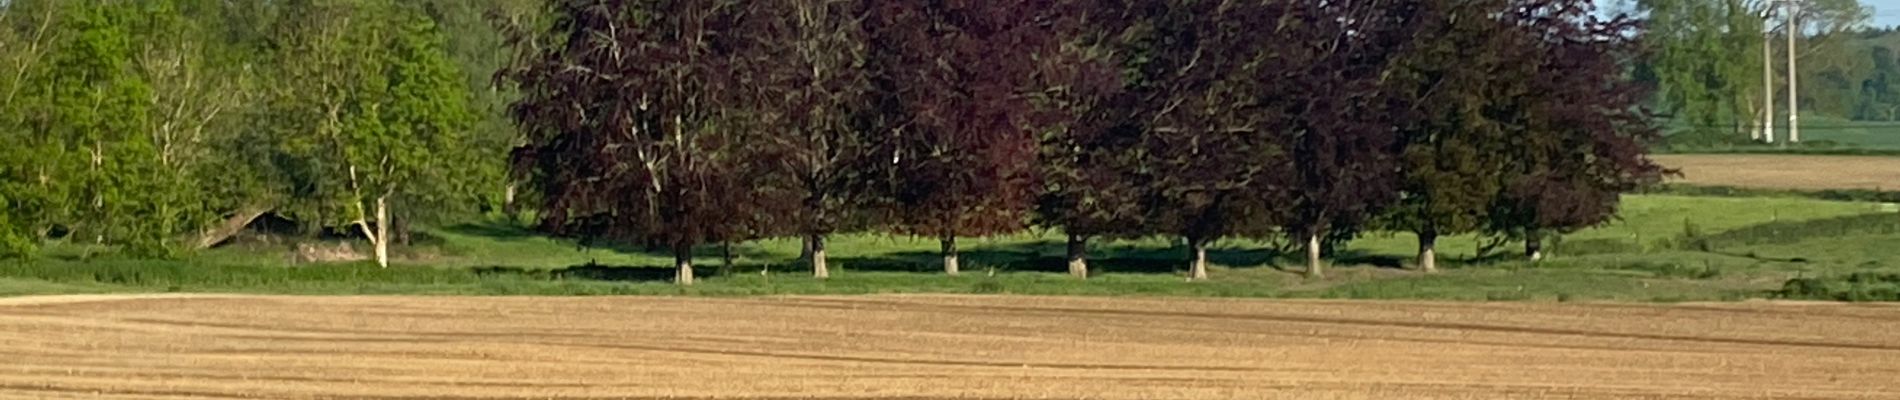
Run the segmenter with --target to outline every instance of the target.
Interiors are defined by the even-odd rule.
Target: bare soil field
[[[1688,154],[1684,155],[1654,155],[1654,159],[1665,167],[1680,169],[1683,176],[1668,180],[1674,183],[1781,189],[1865,189],[1900,190],[1900,157],[1810,155],[1740,154]]]
[[[169,399],[1155,399],[1299,398],[1304,399],[1739,399],[1900,399],[1900,307],[1811,303],[1641,304],[1472,303],[983,296],[894,296],[731,298],[203,297],[16,298],[0,308],[0,398]]]

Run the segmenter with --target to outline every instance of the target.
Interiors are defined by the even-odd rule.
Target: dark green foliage
[[[1713,251],[1741,249],[1751,245],[1778,243],[1788,243],[1810,238],[1825,237],[1839,237],[1855,235],[1900,233],[1900,215],[1888,213],[1873,213],[1869,214],[1804,221],[1791,221],[1766,223],[1709,235],[1699,235],[1687,239],[1686,247],[1696,250]]]
[[[1805,299],[1843,301],[1900,301],[1900,273],[1855,273],[1841,276],[1790,279],[1778,290],[1773,293],[1776,297],[1792,299]]]
[[[1900,203],[1900,191],[1892,191],[1861,189],[1791,190],[1764,189],[1721,186],[1675,185],[1659,185],[1645,189],[1643,193],[1660,194],[1675,194],[1697,196],[1738,197],[1801,197],[1825,200],[1882,203]]]
[[[1513,150],[1508,147],[1513,122],[1504,111],[1510,107],[1508,100],[1525,94],[1529,81],[1495,78],[1499,75],[1535,75],[1528,70],[1536,68],[1535,42],[1513,18],[1494,16],[1511,3],[1504,0],[1440,0],[1424,2],[1416,39],[1402,50],[1395,73],[1399,88],[1392,93],[1411,106],[1402,110],[1399,127],[1404,149],[1399,155],[1400,182],[1398,200],[1379,224],[1381,228],[1411,231],[1420,238],[1421,251],[1433,247],[1438,237],[1468,233],[1481,228],[1492,201],[1501,195],[1503,175]]]
[[[94,242],[148,256],[170,256],[197,246],[201,230],[229,213],[260,207],[299,218],[314,228],[365,218],[347,212],[362,208],[364,193],[393,195],[396,203],[431,211],[458,211],[465,174],[437,174],[445,168],[478,165],[481,159],[462,156],[469,115],[460,73],[445,59],[444,36],[418,9],[383,0],[331,0],[296,2],[253,0],[51,1],[19,0],[0,8],[4,16],[0,90],[8,99],[0,110],[0,138],[13,146],[0,153],[0,198],[9,205],[0,237],[5,252],[17,253],[55,230],[79,242]],[[449,213],[401,212],[397,219]]]

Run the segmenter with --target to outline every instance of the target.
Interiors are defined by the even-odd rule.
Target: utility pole
[[[1772,47],[1773,29],[1770,21],[1773,15],[1773,3],[1769,3],[1768,8],[1763,11],[1762,16],[1764,21],[1763,62],[1764,90],[1763,103],[1764,111],[1762,119],[1764,128],[1758,135],[1757,139],[1763,139],[1767,143],[1775,143],[1774,125],[1775,113],[1774,109],[1775,85],[1773,81],[1772,66]]]
[[[1798,143],[1800,139],[1798,120],[1799,118],[1796,59],[1796,37],[1802,32],[1798,23],[1798,16],[1800,9],[1800,3],[1795,0],[1783,0],[1791,8],[1787,13],[1787,52],[1788,74],[1789,128],[1788,143]]]

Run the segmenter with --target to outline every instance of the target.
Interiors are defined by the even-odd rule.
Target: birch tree
[[[415,198],[420,203],[440,202],[459,187],[464,176],[453,171],[473,161],[466,155],[471,147],[466,134],[472,117],[467,109],[467,94],[454,64],[446,57],[442,32],[416,9],[378,1],[329,0],[310,3],[290,14],[306,19],[285,36],[290,50],[279,61],[286,80],[276,89],[277,109],[286,116],[291,139],[285,144],[289,153],[304,156],[315,170],[309,181],[320,189],[311,194],[321,215],[340,216],[341,223],[356,230],[372,244],[377,264],[388,267],[392,223],[397,217],[391,205],[402,198]]]

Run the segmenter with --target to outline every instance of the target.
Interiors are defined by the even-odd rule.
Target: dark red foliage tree
[[[1129,56],[1127,45],[1118,39],[1131,21],[1125,9],[1105,8],[1092,2],[1070,1],[1055,25],[1065,41],[1060,52],[1039,59],[1037,80],[1040,90],[1032,96],[1040,109],[1035,127],[1039,134],[1039,176],[1043,185],[1035,205],[1035,222],[1040,226],[1061,228],[1067,237],[1067,261],[1070,274],[1079,278],[1088,277],[1087,244],[1091,238],[1145,234],[1137,228],[1144,225],[1139,199],[1143,187],[1137,174],[1131,174],[1127,160],[1137,146],[1130,128],[1134,126],[1128,107],[1115,100],[1123,88],[1122,65]]]
[[[749,146],[747,120],[735,112],[734,54],[743,44],[734,28],[743,15],[742,2],[710,0],[557,0],[550,5],[554,17],[546,37],[551,43],[527,54],[502,74],[520,87],[523,97],[512,105],[512,113],[530,143],[516,150],[517,168],[530,172],[542,198],[542,228],[558,234],[663,246],[675,254],[678,284],[692,284],[692,248],[702,243],[732,240],[756,230],[750,217],[767,197],[755,192],[762,184],[742,168],[758,146]],[[516,41],[531,35],[517,32]]]
[[[1275,6],[1287,14],[1271,27],[1275,33],[1266,73],[1273,74],[1273,84],[1259,100],[1267,103],[1268,127],[1288,154],[1280,170],[1287,172],[1283,195],[1268,197],[1269,204],[1291,208],[1283,229],[1291,237],[1304,242],[1310,278],[1322,276],[1321,239],[1344,240],[1396,198],[1399,142],[1393,118],[1408,105],[1392,94],[1387,73],[1393,69],[1396,51],[1410,38],[1418,23],[1418,0],[1341,0],[1337,1],[1287,1]]]
[[[1139,0],[1126,2],[1106,2],[1094,25],[1123,29],[1109,34],[1123,54],[1124,76],[1130,77],[1122,92],[1109,100],[1105,110],[1110,117],[1127,116],[1120,124],[1111,125],[1099,142],[1105,147],[1120,147],[1122,153],[1102,158],[1120,172],[1110,177],[1134,182],[1142,188],[1136,203],[1143,215],[1142,233],[1175,235],[1185,238],[1190,253],[1189,279],[1207,278],[1206,245],[1223,236],[1259,232],[1277,218],[1258,198],[1278,183],[1272,170],[1280,165],[1284,149],[1272,140],[1261,98],[1277,76],[1271,70],[1271,43],[1280,40],[1273,28],[1285,13],[1285,7],[1259,2]]]
[[[873,0],[863,23],[869,38],[869,65],[877,101],[880,135],[873,136],[881,159],[874,171],[883,177],[886,207],[898,232],[941,238],[946,273],[958,273],[956,238],[960,236],[984,236],[1021,230],[1037,193],[1035,162],[1037,142],[1030,125],[1035,109],[1028,93],[1033,87],[1038,55],[1053,54],[1059,39],[1052,28],[1053,0],[943,1],[908,0]]]
[[[1527,257],[1540,259],[1542,240],[1549,234],[1566,232],[1607,222],[1615,215],[1621,194],[1658,181],[1665,171],[1647,158],[1647,146],[1660,138],[1643,104],[1648,94],[1646,88],[1629,78],[1623,65],[1639,52],[1638,26],[1630,16],[1621,15],[1605,20],[1598,16],[1589,0],[1514,0],[1515,19],[1535,40],[1537,67],[1532,74],[1498,78],[1528,81],[1530,88],[1508,105],[1504,119],[1519,128],[1510,136],[1511,162],[1504,172],[1503,192],[1496,200],[1485,227],[1491,232],[1525,239]]]
[[[781,0],[753,2],[753,17],[744,25],[748,46],[740,82],[750,97],[743,106],[767,134],[758,137],[768,156],[752,159],[757,173],[768,174],[782,196],[771,202],[782,209],[768,214],[780,217],[773,224],[783,233],[802,237],[814,277],[829,277],[825,248],[826,236],[845,227],[849,215],[866,204],[861,185],[854,184],[867,178],[859,172],[871,170],[876,159],[862,115],[870,111],[869,78],[864,64],[867,50],[865,33],[860,24],[865,3],[827,0]]]

